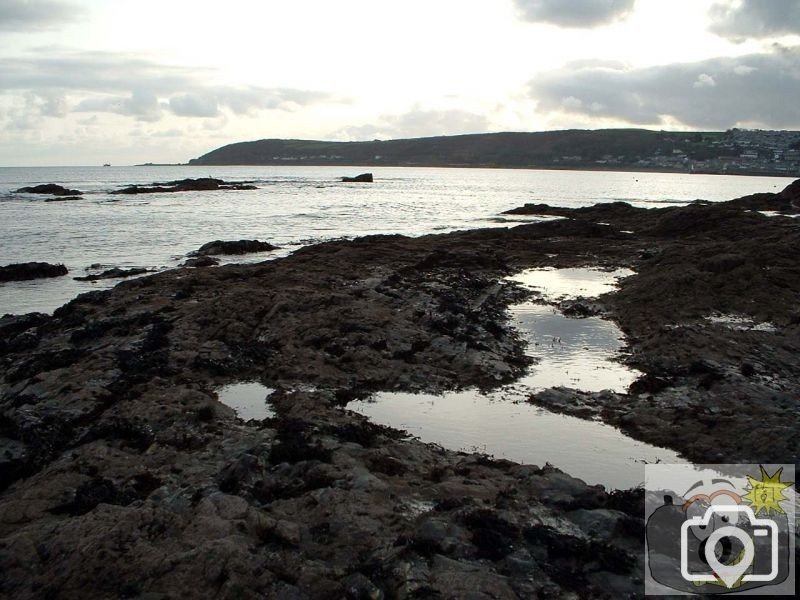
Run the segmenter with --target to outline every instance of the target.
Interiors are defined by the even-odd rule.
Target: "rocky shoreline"
[[[676,449],[695,462],[797,462],[798,405],[800,396],[799,221],[751,212],[797,206],[799,182],[781,192],[735,202],[646,210],[618,203],[573,210],[536,205],[526,212],[565,217],[543,223],[420,237],[373,236],[306,247],[285,258],[259,264],[173,270],[118,284],[113,290],[86,293],[49,316],[34,314],[0,318],[0,596],[33,597],[418,598],[640,597],[643,593],[643,493],[590,486],[546,465],[522,465],[422,444],[346,410],[346,402],[378,390],[437,391],[469,386],[491,388],[516,378],[528,367],[522,341],[509,325],[506,308],[527,293],[502,278],[528,267],[632,267],[637,272],[590,308],[616,321],[629,338],[629,362],[646,374],[625,394],[549,390],[532,396],[531,402],[584,418],[598,417],[640,440]],[[273,388],[274,418],[244,423],[216,397],[220,385],[257,380]]]

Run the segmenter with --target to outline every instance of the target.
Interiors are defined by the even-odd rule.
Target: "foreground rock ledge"
[[[523,292],[499,279],[522,268],[546,266],[631,266],[639,273],[602,301],[631,340],[631,362],[647,374],[625,395],[580,395],[568,390],[532,399],[568,413],[574,401],[637,438],[673,447],[696,461],[797,462],[800,331],[796,302],[800,284],[796,255],[800,234],[794,219],[771,219],[730,204],[646,210],[618,204],[566,212],[567,220],[427,237],[376,236],[309,247],[270,263],[176,270],[122,283],[110,291],[87,293],[49,316],[34,314],[0,319],[0,445],[0,594],[17,597],[141,596],[445,598],[624,597],[642,595],[642,493],[603,491],[549,467],[523,466],[420,444],[341,408],[349,399],[380,389],[433,390],[472,385],[490,387],[518,376],[526,365],[519,338],[508,328],[504,308]],[[254,379],[279,389],[273,397],[276,418],[244,424],[215,399],[220,384]],[[705,318],[713,314],[736,314],[774,326],[774,331],[727,328]]]

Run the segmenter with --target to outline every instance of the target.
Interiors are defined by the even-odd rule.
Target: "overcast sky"
[[[620,127],[692,130],[750,127],[800,129],[800,0],[405,0],[398,2],[367,0],[229,0],[225,2],[157,0],[0,0],[0,166],[157,162],[184,162],[226,143],[272,137],[341,140],[384,139],[473,132]]]

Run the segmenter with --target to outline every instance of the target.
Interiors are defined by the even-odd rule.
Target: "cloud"
[[[60,48],[47,47],[38,49],[28,56],[0,58],[0,72],[4,73],[0,81],[0,90],[55,88],[69,89],[75,91],[108,92],[129,91],[138,87],[145,87],[155,93],[165,93],[178,90],[182,87],[195,86],[197,77],[210,75],[208,71],[165,65],[124,54],[92,51],[71,51]]]
[[[487,132],[489,127],[489,122],[486,116],[458,109],[444,110],[427,110],[417,107],[408,112],[398,115],[382,115],[376,123],[346,127],[331,134],[336,139],[366,140],[378,138],[383,139],[393,139]]]
[[[711,31],[734,41],[740,42],[750,38],[760,38],[780,36],[790,34],[800,34],[800,3],[796,0],[726,0],[713,4],[709,12],[712,22]]]
[[[182,117],[205,118],[218,116],[222,107],[238,114],[254,114],[262,110],[295,110],[299,107],[326,101],[341,101],[326,93],[312,90],[250,86],[221,86],[208,83],[215,75],[214,70],[167,65],[119,53],[85,51],[79,52],[53,48],[40,48],[27,56],[0,58],[0,93],[35,93],[43,96],[57,94],[62,98],[59,105],[51,103],[43,114],[50,116],[64,116],[67,104],[64,96],[76,97],[74,110],[80,112],[105,112],[128,116],[145,121],[157,121],[166,112]]]
[[[62,92],[54,90],[45,90],[39,94],[41,101],[40,111],[43,116],[54,117],[62,117],[66,116],[68,109],[67,101],[65,96]]]
[[[701,73],[697,78],[695,82],[692,84],[694,88],[715,87],[716,86],[716,82],[713,77],[705,73]]]
[[[161,117],[162,106],[159,102],[157,96],[148,90],[138,90],[131,93],[130,97],[107,96],[103,97],[93,97],[87,98],[78,103],[74,110],[76,112],[106,112],[135,117],[138,120],[150,122],[158,121]]]
[[[636,69],[592,67],[574,70],[560,70],[540,75],[528,85],[531,99],[538,101],[537,110],[547,113],[562,113],[606,118],[631,124],[652,126],[674,121],[693,128],[723,129],[739,125],[754,124],[765,127],[800,128],[800,104],[794,101],[800,94],[800,47],[779,48],[773,52],[730,58],[716,58],[694,63],[683,63]]]
[[[235,113],[241,115],[246,115],[262,110],[295,110],[300,107],[328,100],[342,102],[342,100],[333,98],[330,94],[316,91],[286,88],[264,88],[251,86],[249,87],[214,87],[209,89],[209,93],[213,93],[219,103],[225,105]]]
[[[633,9],[635,0],[514,0],[520,15],[524,20],[537,23],[546,23],[562,27],[589,28],[607,24],[625,18]]]
[[[215,97],[207,95],[195,94],[182,94],[184,95],[173,96],[169,101],[169,106],[172,112],[178,116],[197,117],[216,117],[219,113],[219,109],[217,101]]]
[[[22,32],[40,30],[55,29],[67,22],[75,21],[85,13],[83,9],[71,3],[55,0],[1,0],[0,5],[0,31]]]

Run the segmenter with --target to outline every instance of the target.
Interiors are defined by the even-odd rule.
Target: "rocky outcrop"
[[[254,190],[259,188],[249,183],[234,183],[214,178],[201,178],[195,179],[189,178],[163,183],[154,183],[149,186],[132,185],[112,192],[114,194],[140,194],[174,192],[201,191],[232,190]]]
[[[206,243],[197,250],[190,253],[189,256],[235,255],[271,251],[277,249],[277,247],[267,242],[256,240],[248,240],[228,241],[217,240]]]
[[[17,263],[4,266],[0,266],[0,282],[17,281],[56,277],[66,275],[69,270],[62,264],[53,264],[42,262],[30,262],[26,263]]]
[[[354,177],[350,177],[346,176],[342,177],[342,182],[359,183],[373,183],[373,173],[364,173]]]
[[[29,187],[24,187],[16,190],[15,193],[23,193],[44,194],[58,196],[80,196],[84,192],[68,189],[60,185],[50,183],[52,184],[45,184]]]
[[[773,211],[789,215],[795,215],[800,214],[800,180],[794,182],[778,193],[760,193],[747,196],[738,199],[731,202],[731,206],[748,210]]]
[[[145,268],[136,267],[128,269],[115,268],[109,269],[97,274],[90,274],[86,276],[74,277],[75,280],[80,281],[94,281],[106,279],[125,278],[141,275],[150,272],[150,270]]]

